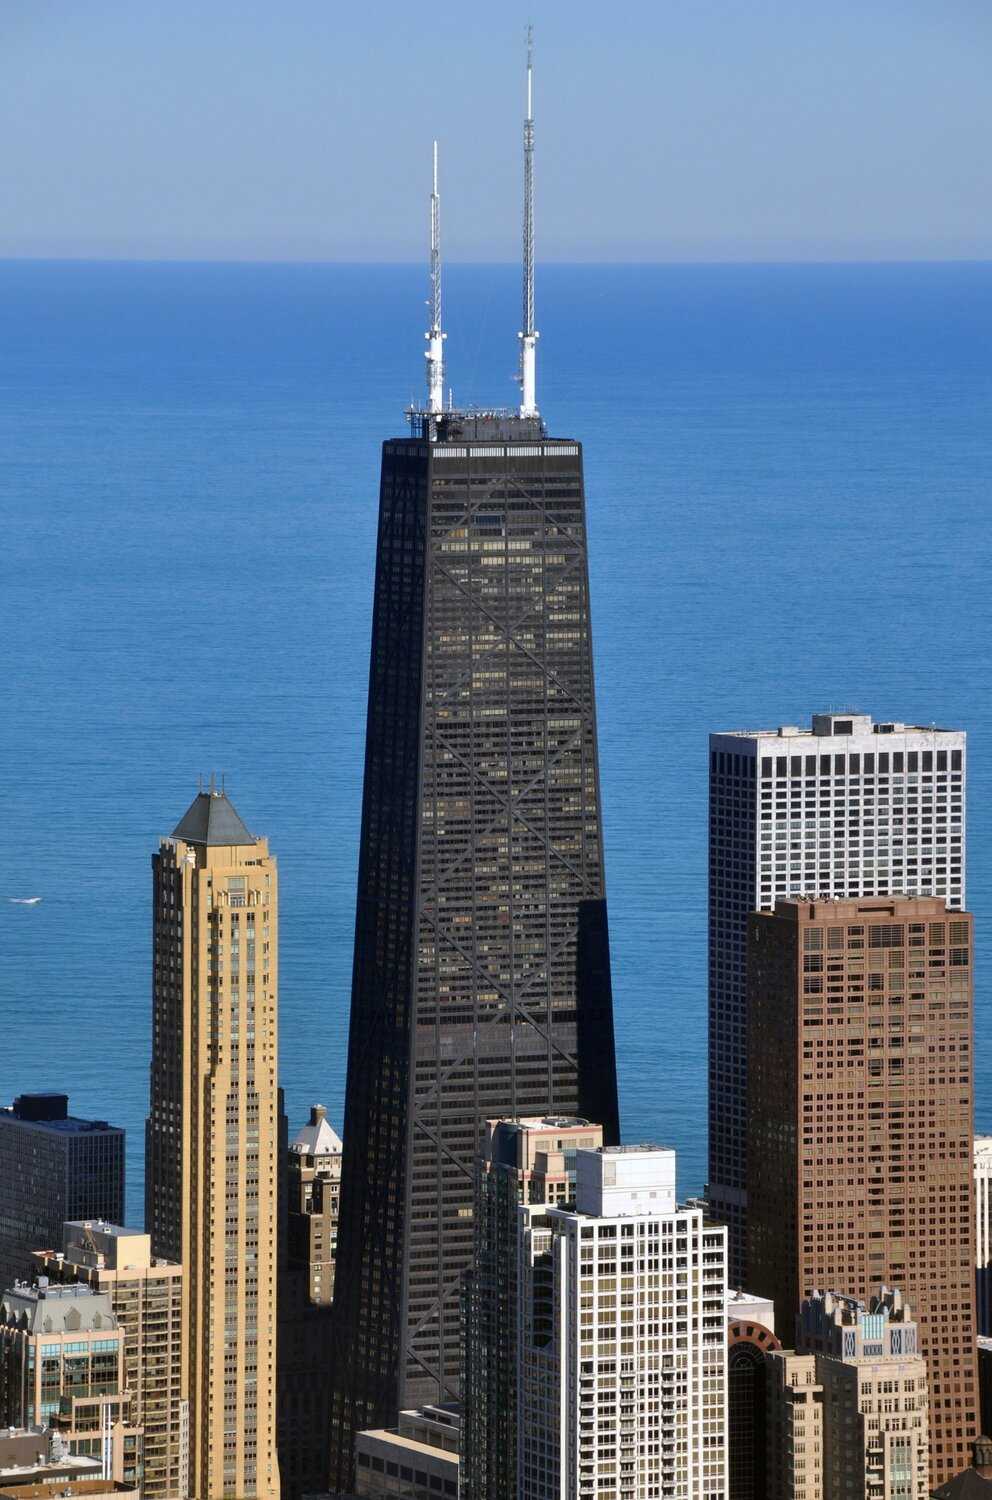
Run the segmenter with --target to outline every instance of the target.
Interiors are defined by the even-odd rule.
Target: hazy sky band
[[[992,258],[992,208],[985,167],[992,112],[987,74],[992,48],[992,10],[985,0],[880,0],[879,4],[696,0],[690,6],[634,0],[612,9],[583,0],[509,1],[497,11],[439,0],[426,11],[390,0],[362,7],[331,0],[295,0],[292,8],[241,0],[137,7],[129,0],[7,0],[0,8],[0,125],[4,134],[0,255],[410,261],[424,255],[431,138],[440,138],[445,253],[450,260],[513,260],[519,249],[523,36],[527,18],[536,22],[538,254],[560,260]]]

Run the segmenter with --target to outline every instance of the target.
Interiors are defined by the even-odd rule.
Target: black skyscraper
[[[533,248],[533,125],[528,57],[520,414],[442,412],[444,383],[436,149],[431,207],[431,325],[428,335],[428,403],[414,418],[412,438],[386,442],[383,452],[334,1313],[335,1335],[330,1488],[351,1489],[353,1433],[392,1422],[401,1407],[458,1396],[462,1282],[473,1256],[473,1190],[482,1121],[503,1116],[581,1115],[602,1124],[607,1142],[619,1139],[596,732],[582,456],[579,443],[548,438],[536,407]]]
[[[578,1114],[604,1124],[608,1142],[619,1139],[603,864],[581,446],[545,438],[537,418],[477,419],[448,414],[436,422],[436,438],[386,442],[383,457],[336,1285],[336,1425],[340,1460],[331,1482],[347,1483],[347,1433],[391,1420],[401,1405],[450,1397],[459,1388],[459,1285],[473,1253],[473,1173],[481,1120],[506,1115]]]

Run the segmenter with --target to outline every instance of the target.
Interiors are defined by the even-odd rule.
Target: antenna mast
[[[538,415],[536,400],[536,342],[538,335],[535,327],[534,304],[534,180],[533,176],[534,130],[532,99],[532,26],[527,27],[527,110],[524,125],[524,202],[523,225],[523,327],[520,337],[520,371],[521,401],[519,412],[521,417],[534,417]]]
[[[433,184],[430,203],[431,229],[431,250],[430,261],[431,283],[431,325],[426,337],[428,341],[427,360],[428,411],[433,414],[442,412],[444,408],[444,374],[443,341],[446,336],[441,330],[441,286],[440,225],[438,179],[438,147],[436,139],[433,144]]]

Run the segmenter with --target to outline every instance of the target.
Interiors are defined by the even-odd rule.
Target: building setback
[[[272,1500],[280,1494],[275,1441],[275,1350],[278,1108],[277,1087],[278,898],[276,864],[265,841],[251,835],[222,791],[201,792],[152,860],[154,957],[151,1104],[146,1133],[146,1221],[155,1255],[178,1261],[183,1267],[184,1383],[190,1410],[190,1489],[199,1500],[230,1495]]]
[[[519,1256],[520,1250],[518,1211],[520,1203],[566,1208],[574,1205],[576,1150],[602,1146],[602,1126],[570,1117],[533,1118],[486,1122],[478,1164],[474,1208],[475,1247],[472,1268],[465,1279],[462,1396],[463,1401],[461,1500],[516,1500],[518,1477]]]
[[[82,1284],[108,1297],[123,1336],[125,1382],[131,1399],[129,1419],[144,1431],[142,1491],[147,1500],[184,1500],[188,1493],[189,1438],[188,1405],[182,1387],[182,1268],[178,1264],[152,1257],[149,1235],[100,1221],[67,1223],[63,1228],[62,1249],[35,1252],[36,1273],[52,1282]]]
[[[76,1118],[68,1113],[68,1096],[61,1093],[22,1094],[10,1107],[0,1109],[0,1292],[32,1274],[32,1251],[61,1244],[63,1222],[72,1218],[104,1217],[117,1222],[123,1218],[125,1186],[125,1132],[102,1121]]]
[[[730,1274],[732,1286],[753,1285],[745,1259],[747,1190],[744,1155],[747,1109],[745,945],[748,914],[788,895],[854,897],[904,893],[940,896],[958,910],[966,904],[964,823],[966,738],[963,732],[872,720],[867,714],[814,714],[810,731],[789,727],[710,735],[709,976],[709,1199],[713,1214],[730,1228]]]
[[[978,1396],[974,1339],[974,1221],[972,1207],[972,918],[966,912],[948,911],[938,898],[869,898],[859,901],[778,901],[774,913],[755,913],[749,924],[748,967],[749,1053],[749,1260],[753,1284],[775,1299],[777,1327],[786,1327],[802,1299],[822,1287],[844,1287],[848,1295],[864,1300],[880,1280],[899,1285],[914,1308],[931,1379],[931,1479],[935,1486],[966,1465],[976,1431]]]

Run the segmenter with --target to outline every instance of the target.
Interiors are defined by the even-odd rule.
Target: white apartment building
[[[578,1150],[575,1210],[528,1204],[519,1206],[519,1264],[518,1497],[527,1500],[662,1500],[700,1500],[727,1495],[726,1285],[726,1229],[706,1223],[701,1208],[677,1206],[675,1152],[651,1145]]]
[[[992,1335],[992,1136],[980,1135],[975,1137],[973,1150],[976,1223],[976,1313],[978,1334],[985,1336]]]
[[[776,898],[788,895],[861,897],[903,893],[942,896],[952,909],[965,908],[965,803],[966,735],[961,731],[874,721],[863,713],[814,714],[809,730],[793,726],[710,735],[709,927],[709,1198],[712,1214],[730,1227],[729,1267],[732,1286],[746,1285],[745,1237],[746,1031],[745,936],[750,911],[773,908]]]

